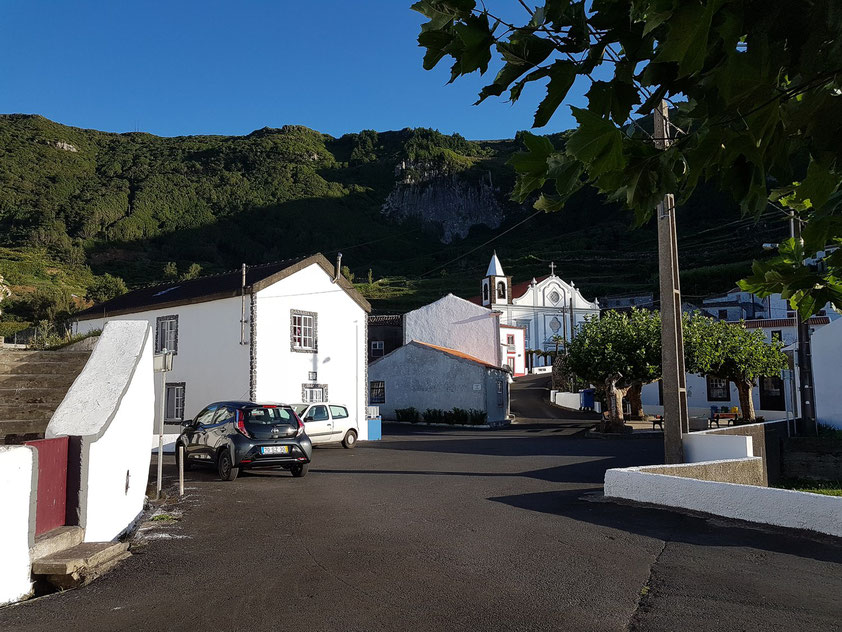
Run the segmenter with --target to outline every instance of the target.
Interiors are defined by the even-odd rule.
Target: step
[[[77,571],[85,567],[90,567],[107,561],[127,551],[129,544],[124,542],[90,542],[78,544],[64,550],[53,553],[42,558],[33,559],[32,566],[32,573],[38,575],[69,574]]]
[[[69,373],[56,373],[52,374],[32,373],[22,373],[0,374],[0,388],[26,388],[43,387],[69,389],[78,374],[77,372]]]
[[[40,559],[76,546],[82,543],[84,536],[84,528],[77,526],[62,526],[35,537],[35,543],[30,552],[31,559]]]
[[[0,421],[0,437],[12,434],[21,434],[36,433],[43,434],[50,420],[50,416],[39,419],[5,420]]]
[[[0,401],[0,424],[7,420],[40,420],[49,421],[55,411],[58,407],[58,403],[35,403],[31,402],[27,403],[14,402],[10,403]]]
[[[91,351],[38,351],[0,350],[0,364],[10,364],[27,362],[62,363],[66,362],[71,363],[81,362],[84,363],[91,355]]]
[[[60,388],[54,387],[8,387],[0,386],[0,399],[4,404],[25,403],[37,404],[60,403],[66,394],[69,387]]]
[[[56,375],[78,375],[85,366],[86,361],[82,360],[67,362],[41,361],[13,362],[4,362],[0,358],[0,376],[6,375],[25,374]]]

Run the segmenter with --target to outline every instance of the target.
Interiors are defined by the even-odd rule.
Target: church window
[[[483,297],[485,301],[489,301],[489,288],[488,284],[484,284],[483,287]]]
[[[560,299],[560,296],[558,292],[554,291],[550,294],[549,298],[553,304],[558,303]]]
[[[560,330],[561,326],[561,323],[557,317],[553,317],[553,318],[550,322],[550,327],[553,332],[556,333]]]
[[[497,298],[500,299],[505,299],[506,297],[506,287],[505,283],[501,281],[497,285]]]

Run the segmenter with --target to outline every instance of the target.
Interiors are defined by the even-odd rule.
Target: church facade
[[[564,348],[566,341],[572,339],[579,325],[589,316],[599,316],[600,308],[598,301],[588,301],[573,282],[568,283],[555,274],[555,264],[550,264],[550,275],[523,283],[513,284],[511,276],[507,276],[498,257],[494,252],[481,285],[482,296],[472,300],[495,312],[499,312],[501,326],[523,327],[525,334],[525,346],[527,350],[545,352]],[[544,364],[543,358],[535,357],[532,366],[540,366]]]

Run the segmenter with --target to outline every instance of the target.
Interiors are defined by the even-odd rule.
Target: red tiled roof
[[[486,367],[494,369],[502,370],[501,367],[488,363],[475,357],[456,350],[431,344],[429,343],[413,340],[408,344],[416,344],[431,348],[455,357],[468,360]]]

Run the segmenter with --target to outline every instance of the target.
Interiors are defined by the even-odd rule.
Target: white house
[[[441,299],[405,314],[403,318],[403,342],[419,341],[459,351],[499,368],[503,363],[500,341],[500,328],[499,315],[464,299],[449,294]]]
[[[751,293],[736,288],[726,294],[721,296],[706,299],[702,301],[702,308],[705,313],[719,320],[731,321],[765,319],[787,319],[795,317],[795,312],[787,300],[782,298],[781,294],[774,294],[762,299]],[[825,316],[831,321],[839,318],[840,314],[833,309],[829,302],[819,311],[818,316]]]
[[[365,411],[367,400],[367,316],[371,306],[338,271],[323,255],[319,255],[244,268],[233,272],[164,284],[133,291],[77,314],[76,329],[79,333],[101,328],[108,320],[148,320],[155,333],[155,353],[166,349],[174,352],[172,372],[166,373],[165,421],[177,424],[196,415],[208,403],[221,400],[281,401],[286,403],[327,401],[345,405],[356,417],[360,440],[368,438]]]
[[[508,325],[499,325],[500,337],[501,357],[506,365],[508,365],[514,377],[526,375],[526,350],[525,343],[526,329],[523,327],[519,327]]]
[[[369,366],[370,403],[379,406],[384,419],[395,419],[397,409],[414,408],[422,414],[428,409],[448,411],[458,408],[465,410],[478,410],[485,413],[489,422],[503,422],[507,417],[509,401],[508,372],[500,367],[460,351],[417,341],[412,341],[373,361]]]
[[[492,257],[485,276],[481,283],[481,296],[471,300],[487,309],[500,314],[500,324],[525,328],[525,347],[532,350],[551,351],[557,349],[556,336],[560,338],[560,346],[564,348],[564,342],[571,340],[577,327],[589,316],[597,316],[600,311],[599,303],[588,301],[574,283],[567,283],[555,274],[555,264],[550,265],[551,275],[516,284],[512,284],[512,277],[506,275],[495,252]],[[536,364],[542,364],[544,360],[537,357]]]
[[[811,341],[816,416],[817,422],[842,429],[842,319],[837,319],[832,323],[816,332]]]

